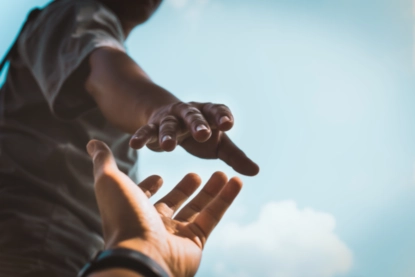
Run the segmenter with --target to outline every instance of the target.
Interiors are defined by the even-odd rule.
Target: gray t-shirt
[[[120,168],[136,181],[136,168],[137,152],[129,148],[128,143],[130,136],[113,127],[103,116],[92,99],[85,90],[84,83],[89,73],[88,56],[93,50],[102,47],[111,47],[124,51],[122,28],[118,18],[106,7],[94,0],[60,0],[52,3],[43,10],[35,20],[28,25],[18,40],[18,51],[10,60],[10,65],[6,81],[0,92],[4,97],[3,109],[0,120],[0,249],[12,249],[17,247],[16,242],[23,250],[37,247],[58,255],[65,253],[67,259],[72,268],[78,267],[102,245],[100,218],[96,203],[93,186],[92,164],[85,148],[88,141],[93,138],[104,141],[111,147]]]

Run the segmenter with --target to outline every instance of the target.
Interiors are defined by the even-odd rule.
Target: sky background
[[[184,101],[206,101],[227,104],[235,115],[235,126],[228,134],[262,169],[256,177],[242,177],[244,189],[208,241],[198,276],[237,276],[324,277],[341,276],[354,277],[383,276],[415,277],[415,127],[414,30],[413,3],[409,0],[249,0],[166,0],[150,21],[134,31],[127,41],[128,53],[144,68],[154,81],[171,91]],[[230,177],[239,175],[220,161],[199,160],[178,149],[172,153],[153,153],[145,149],[140,152],[140,178],[155,174],[162,176],[166,182],[159,195],[163,195],[188,172],[198,173],[205,182],[214,171],[223,171]],[[40,0],[3,1],[0,5],[0,53],[5,53],[29,9],[49,2]]]

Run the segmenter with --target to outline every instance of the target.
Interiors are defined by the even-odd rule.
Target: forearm
[[[179,101],[179,99],[161,87],[153,83],[143,70],[126,54],[118,50],[107,48],[100,48],[91,53],[89,60],[91,71],[86,83],[86,88],[96,102],[106,119],[116,126],[124,131],[132,134],[141,127],[146,124],[152,113],[159,108]]]

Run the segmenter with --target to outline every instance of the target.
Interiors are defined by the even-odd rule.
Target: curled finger
[[[177,144],[177,140],[176,135],[180,130],[180,126],[178,121],[176,117],[172,116],[165,116],[160,123],[159,130],[159,136],[158,136],[160,148],[166,151],[173,151]]]
[[[147,124],[136,131],[136,132],[132,137],[130,141],[130,147],[134,148],[135,149],[140,149],[146,145],[151,143],[157,141],[158,135],[158,129],[157,125],[153,124]]]
[[[199,142],[204,142],[209,139],[211,135],[211,131],[210,127],[208,123],[199,109],[194,105],[189,104],[185,103],[181,103],[175,107],[176,113],[178,113],[189,131],[194,139]]]
[[[208,103],[204,105],[202,109],[203,113],[207,119],[212,125],[217,126],[218,129],[222,131],[226,131],[230,130],[233,126],[234,122],[234,118],[230,110],[226,105],[220,104],[219,104]]]

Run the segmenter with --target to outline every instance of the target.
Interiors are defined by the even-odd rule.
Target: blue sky
[[[235,127],[229,133],[236,143],[262,167],[257,177],[243,177],[244,189],[209,241],[198,276],[330,276],[399,276],[406,277],[415,276],[415,217],[415,158],[414,29],[413,6],[411,0],[312,0],[235,1],[231,0],[165,0],[160,9],[150,21],[133,32],[127,42],[128,51],[155,81],[186,101],[208,101],[228,104],[236,118]],[[140,152],[140,177],[157,174],[165,178],[164,193],[188,172],[197,172],[205,181],[214,171],[221,170],[231,176],[238,175],[219,161],[200,161],[179,149],[172,153],[152,153],[146,149]],[[30,7],[43,4],[48,1],[27,0],[1,3],[0,16],[1,31],[0,52],[4,53]]]

